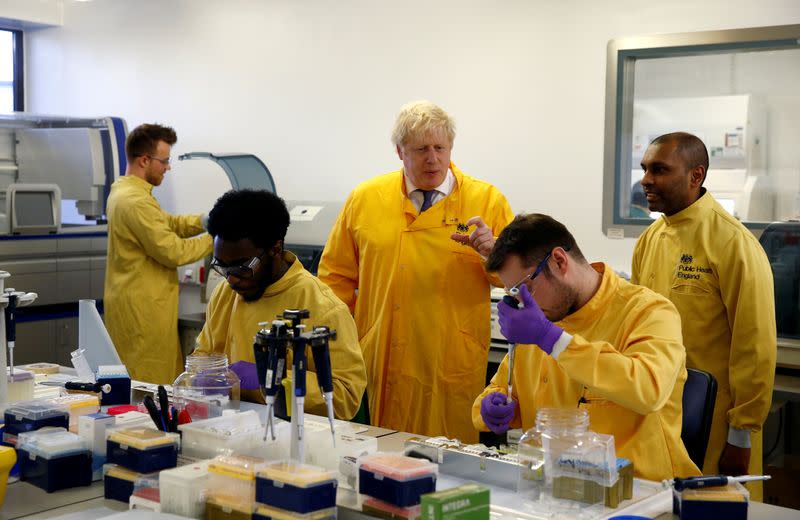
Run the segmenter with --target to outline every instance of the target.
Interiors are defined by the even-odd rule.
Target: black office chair
[[[687,378],[684,388],[682,401],[683,409],[683,414],[681,438],[692,461],[702,470],[709,439],[717,391],[717,383],[715,378],[709,373],[697,369],[687,368]]]

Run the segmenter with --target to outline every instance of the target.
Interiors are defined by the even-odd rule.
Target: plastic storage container
[[[107,441],[107,461],[124,467],[140,473],[147,473],[177,466],[177,455],[179,447],[179,435],[174,433],[167,433],[148,428],[139,427],[137,428],[127,428],[109,431]]]
[[[215,458],[209,462],[208,496],[219,498],[222,502],[231,501],[243,504],[253,504],[255,500],[255,480],[258,471],[264,467],[265,463],[262,459],[252,457],[235,455],[227,456],[222,455]]]
[[[12,376],[10,372],[10,368],[6,368],[8,385],[7,389],[8,395],[4,402],[14,402],[32,400],[34,396],[34,374],[29,371],[16,368]]]
[[[21,479],[43,489],[48,493],[67,488],[90,485],[92,472],[91,463],[91,453],[86,442],[77,435],[67,431],[63,428],[46,428],[35,431],[22,433],[18,437],[17,447]]]
[[[98,413],[100,409],[100,403],[99,399],[96,395],[86,394],[69,394],[58,397],[51,398],[50,401],[56,405],[61,406],[69,412],[69,427],[70,431],[77,433],[78,427],[78,416]]]
[[[159,477],[158,473],[139,475],[139,476],[135,479],[133,490],[129,502],[129,509],[142,509],[157,512],[161,512]]]
[[[205,497],[208,484],[208,460],[160,471],[160,489],[161,511],[165,513],[171,513],[193,518],[202,518],[205,508]]]
[[[181,446],[181,456],[197,459],[209,459],[219,455],[228,455],[232,454],[281,458],[281,454],[289,451],[290,441],[290,426],[284,421],[276,420],[275,428],[277,440],[273,442],[269,436],[264,440],[265,429],[256,411],[250,410],[236,413],[185,424],[178,427],[182,433]],[[270,449],[272,444],[277,444],[274,449]]]
[[[239,410],[240,392],[240,382],[238,376],[228,368],[228,361],[226,355],[214,353],[209,355],[191,355],[186,358],[185,371],[173,382],[173,396],[176,407],[180,410],[186,410],[194,421],[222,415],[222,411],[226,409]]]
[[[255,509],[255,504],[251,502],[244,503],[223,497],[209,496],[206,502],[205,511],[205,520],[251,520]]]
[[[704,520],[710,518],[723,518],[727,520],[747,520],[748,514],[749,492],[742,484],[735,482],[724,486],[694,489],[685,489],[681,491],[673,490],[673,513],[683,520]]]
[[[7,408],[4,414],[5,427],[4,434],[16,435],[26,432],[34,431],[47,426],[69,428],[69,412],[64,408],[46,400],[33,400],[15,403]]]
[[[335,473],[320,467],[287,461],[283,461],[269,464],[258,471],[256,481],[256,501],[263,504],[284,510],[304,514],[336,506],[336,497],[337,481]]]
[[[252,516],[253,520],[295,520],[299,519],[304,520],[335,520],[337,517],[337,510],[335,507],[303,514],[295,512],[282,510],[276,508],[258,504]]]
[[[359,492],[395,506],[403,508],[419,504],[421,495],[435,491],[437,474],[438,470],[437,465],[426,460],[408,457],[401,454],[381,453],[361,457],[358,462],[359,466]]]
[[[136,479],[141,476],[139,473],[115,464],[107,464],[103,466],[104,480],[104,498],[111,499],[128,503],[133,492]]]

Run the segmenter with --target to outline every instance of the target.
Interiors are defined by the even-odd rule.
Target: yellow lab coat
[[[355,323],[347,308],[336,296],[333,291],[305,270],[294,254],[285,251],[284,257],[292,265],[280,279],[268,287],[260,299],[253,302],[246,302],[224,281],[216,287],[207,308],[206,322],[198,338],[197,352],[225,352],[231,364],[241,360],[254,362],[253,344],[255,335],[260,329],[257,323],[265,321],[271,322],[286,309],[310,309],[310,319],[306,321],[307,326],[328,326],[337,332],[337,339],[330,342],[330,353],[334,390],[334,411],[337,418],[350,420],[358,410],[366,384],[366,370],[358,341]],[[325,415],[327,410],[317,383],[310,346],[307,350],[307,393],[303,408],[312,414]],[[246,397],[263,402],[260,392],[247,392]],[[290,350],[287,358],[290,364],[292,357]]]
[[[727,439],[729,426],[751,430],[750,474],[762,474],[762,452],[761,429],[770,408],[776,363],[777,335],[775,318],[773,276],[765,252],[752,233],[720,206],[709,193],[705,193],[693,204],[675,215],[658,218],[640,237],[634,251],[631,282],[642,284],[669,298],[681,314],[688,366],[710,372],[719,383],[711,434],[703,469],[705,474],[717,474],[719,458]],[[752,499],[761,500],[761,483],[750,487]]]
[[[528,429],[535,426],[537,410],[545,407],[572,408],[579,406],[587,409],[590,417],[590,429],[595,432],[614,435],[617,455],[632,460],[636,477],[658,481],[664,479],[699,475],[700,471],[691,460],[681,440],[683,386],[686,380],[685,351],[681,341],[680,318],[673,305],[664,298],[647,289],[633,285],[619,278],[608,265],[600,263],[592,266],[604,276],[597,293],[582,307],[556,324],[574,337],[567,347],[555,360],[534,345],[517,345],[513,378],[513,396],[518,404],[518,412],[511,425]],[[490,384],[472,405],[473,424],[478,430],[488,430],[480,415],[481,399],[491,392],[507,393],[508,361],[506,356]]]
[[[180,372],[183,363],[178,334],[178,296],[179,288],[177,267],[197,260],[211,253],[213,239],[203,232],[200,215],[171,215],[163,211],[151,192],[153,186],[144,180],[134,176],[123,176],[113,183],[107,203],[108,227],[108,251],[105,276],[104,297],[105,324],[122,361],[133,379],[162,384],[171,384]]]
[[[420,215],[406,195],[403,171],[399,170],[362,183],[350,195],[328,239],[319,268],[319,275],[349,307],[354,314],[367,367],[369,403],[372,423],[387,428],[427,435],[443,435],[469,442],[478,440],[471,425],[469,408],[475,396],[484,387],[490,339],[490,278],[483,268],[482,258],[471,247],[458,244],[449,237],[472,216],[482,216],[496,237],[513,216],[505,197],[491,185],[468,176],[450,164],[456,181],[452,193]]]

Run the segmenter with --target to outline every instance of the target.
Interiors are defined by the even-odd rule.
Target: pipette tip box
[[[269,464],[259,470],[256,479],[256,501],[263,504],[287,511],[303,514],[330,508],[336,506],[337,477],[334,473],[318,466],[282,461]]]
[[[736,481],[725,486],[710,487],[697,489],[685,489],[681,491],[673,490],[673,512],[682,520],[702,520],[710,518],[724,518],[728,520],[746,520],[748,512],[749,492],[743,485]]]
[[[86,442],[77,435],[67,431],[63,428],[46,428],[31,432],[21,433],[18,438],[17,449],[20,462],[20,471],[21,479],[43,489],[49,493],[62,489],[90,485],[92,475],[91,454]]]
[[[220,455],[209,462],[208,470],[209,474],[208,490],[208,497],[217,497],[221,501],[237,501],[241,503],[255,503],[255,482],[258,471],[267,463],[262,459],[247,456],[231,455]]]
[[[162,512],[171,513],[194,518],[201,518],[205,509],[205,495],[208,484],[208,461],[200,461],[195,463],[160,471],[160,497]]]
[[[15,403],[6,409],[4,415],[5,426],[4,433],[15,435],[26,432],[34,431],[47,426],[69,428],[69,412],[63,407],[45,400],[33,400]]]
[[[358,459],[359,469],[359,492],[399,507],[406,507],[419,504],[421,495],[436,491],[437,466],[426,460],[408,457],[400,454],[382,453],[363,456]]]
[[[261,504],[256,504],[256,508],[252,515],[253,520],[335,520],[337,517],[337,511],[336,507],[310,512],[311,513],[301,514],[296,512],[283,510]]]
[[[251,520],[256,506],[254,502],[248,501],[243,502],[224,497],[210,496],[206,499],[205,512],[205,520]]]
[[[124,404],[129,404],[131,400],[131,380],[124,365],[103,365],[98,367],[96,378],[97,383],[101,385],[109,385],[111,390],[107,393],[101,392],[101,403],[103,406]]]
[[[115,464],[106,464],[103,466],[104,480],[104,498],[128,503],[133,492],[136,481],[141,475],[139,473]]]
[[[140,473],[147,473],[177,466],[177,455],[179,447],[179,434],[167,433],[144,427],[137,427],[110,431],[107,438],[107,459],[109,463],[116,464]]]

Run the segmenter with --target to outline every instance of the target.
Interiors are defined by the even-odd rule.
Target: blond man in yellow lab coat
[[[160,185],[170,166],[170,150],[178,138],[172,128],[150,124],[137,126],[126,139],[127,173],[112,184],[107,204],[108,226],[108,249],[104,292],[105,324],[121,359],[134,379],[161,384],[171,384],[181,371],[183,363],[178,333],[178,285],[177,267],[203,258],[211,253],[211,237],[204,232],[201,215],[172,215],[162,210],[152,193],[153,188]]]
[[[427,101],[405,104],[397,118],[392,138],[404,168],[361,183],[350,195],[328,239],[319,268],[319,276],[348,305],[355,318],[367,368],[369,405],[372,423],[384,427],[427,435],[443,435],[471,442],[478,438],[471,424],[468,407],[485,382],[490,336],[490,276],[485,272],[481,256],[473,247],[488,254],[495,237],[513,217],[505,197],[493,186],[462,173],[450,160],[455,133],[453,121],[443,109]],[[455,235],[462,243],[450,238]]]
[[[510,293],[517,292],[522,305],[517,310],[503,302],[497,304],[501,331],[508,340],[517,343],[512,385],[512,400],[508,402],[508,356],[504,359],[490,384],[474,402],[471,410],[475,428],[501,433],[513,427],[531,428],[535,423],[537,410],[546,407],[587,409],[592,431],[614,435],[617,454],[632,461],[636,476],[651,480],[700,475],[699,470],[691,460],[681,440],[683,386],[687,377],[679,316],[673,305],[665,298],[649,290],[624,281],[605,263],[587,263],[569,230],[546,214],[519,215],[501,234],[487,260],[487,269],[497,272]]]
[[[208,304],[206,322],[198,338],[196,353],[223,352],[228,356],[231,367],[240,377],[244,399],[264,403],[254,362],[253,341],[260,328],[259,322],[270,322],[287,309],[308,309],[311,314],[306,326],[328,326],[338,334],[330,343],[330,357],[332,369],[334,414],[341,419],[350,420],[358,410],[366,384],[366,371],[353,319],[346,305],[338,299],[332,290],[308,272],[294,254],[283,249],[283,242],[289,223],[289,214],[282,199],[267,191],[229,191],[218,200],[209,215],[208,229],[214,240],[214,254],[213,267],[228,280],[217,286]],[[316,378],[314,361],[309,346],[307,354],[308,364],[304,410],[321,415],[326,415],[326,407]],[[287,360],[291,367],[291,350]]]
[[[692,134],[674,133],[659,137],[650,144],[642,160],[644,175],[642,182],[650,210],[664,213],[640,237],[635,248],[632,269],[632,282],[641,284],[669,298],[681,314],[688,366],[711,372],[719,383],[710,439],[703,468],[705,474],[762,474],[762,426],[770,408],[775,371],[777,342],[772,272],[766,254],[752,233],[720,206],[702,186],[709,164],[708,153],[702,141]],[[761,500],[762,483],[750,483],[751,497]]]

